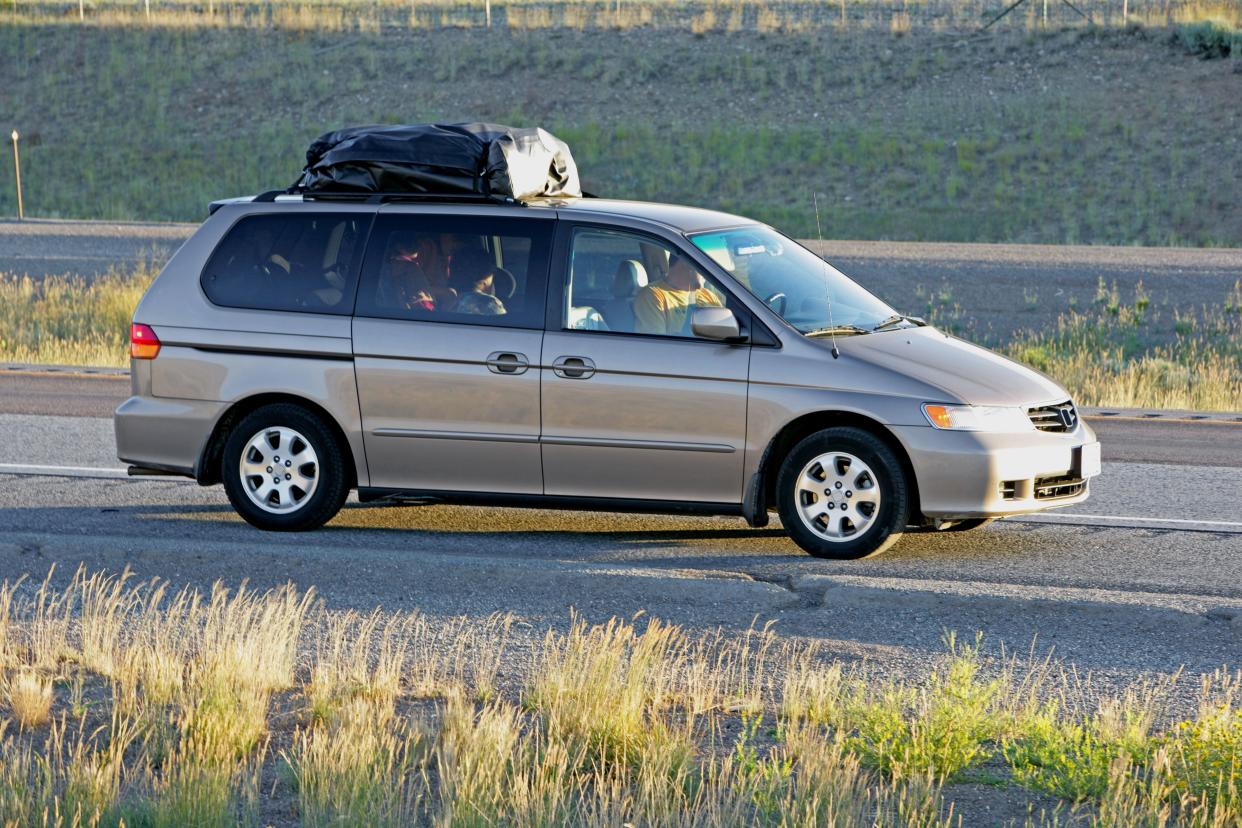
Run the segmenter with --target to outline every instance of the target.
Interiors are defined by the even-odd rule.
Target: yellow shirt
[[[689,334],[687,323],[688,310],[693,305],[720,307],[721,302],[718,296],[705,287],[692,291],[673,288],[666,282],[657,282],[640,289],[634,297],[633,306],[635,321],[635,332],[653,334]]]

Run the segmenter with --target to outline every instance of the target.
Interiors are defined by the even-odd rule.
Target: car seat
[[[613,280],[612,293],[614,297],[603,305],[602,312],[611,330],[618,331],[633,332],[635,328],[635,320],[633,308],[633,301],[637,291],[649,284],[645,267],[638,260],[624,260],[619,262]]]

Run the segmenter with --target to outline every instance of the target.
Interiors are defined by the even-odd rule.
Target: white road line
[[[1050,514],[1032,514],[1021,516],[1022,519],[1039,519],[1049,522],[1055,522],[1060,518],[1066,518],[1078,520],[1105,520],[1150,523],[1225,526],[1242,528],[1242,522],[1199,520],[1167,518],[1153,518],[1145,517],[1085,514],[1063,513],[1058,512]]]
[[[106,467],[89,467],[54,465],[40,465],[0,463],[0,474],[8,474],[32,476],[59,476],[82,477],[117,478],[129,478],[126,468]]]

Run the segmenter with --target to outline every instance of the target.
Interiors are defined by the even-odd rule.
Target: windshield
[[[729,230],[708,232],[690,236],[691,241],[732,275],[737,281],[799,331],[809,333],[825,329],[856,327],[866,332],[891,319],[895,313],[893,309],[804,247],[766,226],[756,225]]]

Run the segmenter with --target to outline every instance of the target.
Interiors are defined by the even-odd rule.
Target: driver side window
[[[730,307],[728,295],[688,257],[672,246],[648,236],[620,231],[578,227],[573,233],[562,313],[562,328],[568,330],[591,330],[663,336],[692,337],[690,318],[695,306]]]

